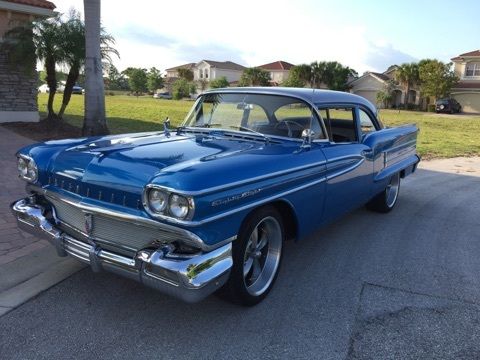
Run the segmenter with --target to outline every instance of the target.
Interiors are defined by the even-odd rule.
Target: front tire
[[[234,241],[232,249],[233,264],[230,277],[224,288],[224,293],[230,301],[246,306],[252,306],[263,300],[271,290],[278,274],[282,256],[282,252],[285,233],[280,213],[274,207],[268,206],[256,211],[246,220],[240,230],[239,237]]]
[[[371,200],[367,203],[366,207],[370,210],[382,213],[386,213],[391,211],[393,209],[397,202],[400,189],[400,173],[395,173],[391,178],[388,185],[382,192],[378,194]]]

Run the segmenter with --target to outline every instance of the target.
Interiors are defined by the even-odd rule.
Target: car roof
[[[248,93],[285,96],[290,96],[298,98],[317,106],[332,104],[359,104],[364,106],[371,110],[373,114],[377,115],[377,109],[372,103],[363,97],[353,94],[345,92],[321,89],[303,88],[275,87],[232,87],[205,91],[206,94],[217,93]]]

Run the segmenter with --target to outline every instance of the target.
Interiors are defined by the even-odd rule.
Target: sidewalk
[[[16,259],[27,255],[48,245],[48,241],[38,239],[28,234],[22,232],[16,227],[16,222],[10,211],[9,206],[11,202],[25,196],[25,182],[21,180],[18,176],[15,153],[20,148],[33,142],[33,141],[10,131],[0,126],[0,184],[2,184],[2,190],[0,193],[0,265],[6,264]]]
[[[0,183],[2,187],[0,194],[0,316],[81,269],[83,265],[70,258],[60,258],[46,240],[39,239],[18,229],[15,218],[11,214],[9,206],[14,201],[25,196],[25,182],[18,177],[15,153],[18,149],[34,142],[0,126]]]

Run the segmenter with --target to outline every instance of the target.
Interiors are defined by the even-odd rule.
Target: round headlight
[[[189,210],[189,202],[187,198],[183,196],[175,194],[170,195],[169,205],[169,209],[171,214],[175,217],[181,219],[185,218],[188,214]]]
[[[165,209],[167,205],[167,201],[168,197],[166,193],[160,190],[156,189],[153,189],[149,191],[148,196],[149,205],[152,210],[158,213],[163,212]]]
[[[18,160],[17,166],[20,176],[24,178],[27,176],[28,171],[27,166],[28,166],[28,162],[26,159],[19,157]]]
[[[27,176],[26,176],[30,181],[34,182],[37,180],[38,176],[38,169],[34,161],[32,160],[30,160],[27,165]]]

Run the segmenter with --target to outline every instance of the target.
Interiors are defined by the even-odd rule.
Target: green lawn
[[[380,110],[380,119],[388,126],[394,126],[411,123],[416,123],[420,130],[418,145],[418,150],[421,155],[427,158],[465,156],[480,156],[480,116],[471,116],[465,115],[457,116],[410,111]],[[193,103],[192,101],[181,101],[157,99],[150,97],[139,97],[120,95],[106,96],[106,105],[109,129],[114,134],[157,130],[162,129],[162,123],[166,116],[170,117],[172,126],[176,126],[180,124]],[[66,120],[73,125],[81,127],[83,120],[83,95],[72,95],[71,101],[66,111]],[[38,102],[42,117],[45,117],[47,94],[39,94]],[[61,96],[57,96],[55,106],[57,110],[60,106]]]

